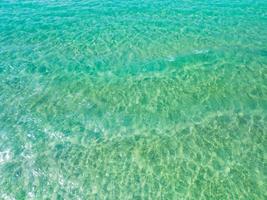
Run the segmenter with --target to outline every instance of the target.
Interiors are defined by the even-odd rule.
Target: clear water
[[[267,142],[267,2],[263,0],[184,1],[180,0],[89,0],[64,0],[60,1],[40,0],[0,0],[0,199],[76,199],[109,199],[113,200],[164,199],[213,199],[242,199],[246,200],[267,199],[267,182],[266,152]]]

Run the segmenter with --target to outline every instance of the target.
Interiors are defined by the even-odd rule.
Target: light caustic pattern
[[[60,1],[38,0],[16,1],[0,0],[0,199],[82,199],[130,199],[175,199],[210,199],[214,200],[227,199],[266,199],[267,76],[267,4],[265,0],[185,1],[154,0],[144,1],[139,0],[83,1],[66,0]]]

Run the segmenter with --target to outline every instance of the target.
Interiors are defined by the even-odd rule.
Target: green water
[[[224,0],[220,1],[204,0],[195,1],[169,0],[89,0],[64,0],[60,1],[40,0],[0,0],[0,199],[7,200],[41,199],[54,200],[68,199],[79,200],[144,200],[148,199],[179,200],[191,199],[232,200],[263,200],[267,198],[267,168],[266,164],[267,138],[267,2],[263,0]]]

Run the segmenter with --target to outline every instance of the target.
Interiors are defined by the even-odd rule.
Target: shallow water
[[[0,199],[153,199],[246,199],[266,199],[267,87],[267,2],[263,0],[186,1],[160,0],[147,1],[135,0],[97,0],[85,1],[65,0],[61,1],[37,0],[18,1],[14,0],[0,0]]]

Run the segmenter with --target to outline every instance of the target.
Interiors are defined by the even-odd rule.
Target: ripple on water
[[[205,0],[195,2],[189,1],[156,0],[141,2],[136,0],[128,1],[103,1],[99,0],[85,1],[40,1],[34,0],[30,2],[0,1],[0,183],[0,199],[264,199],[266,190],[265,171],[267,88],[266,25],[265,21],[266,5],[265,1],[259,0],[253,4],[247,0],[212,2]]]

